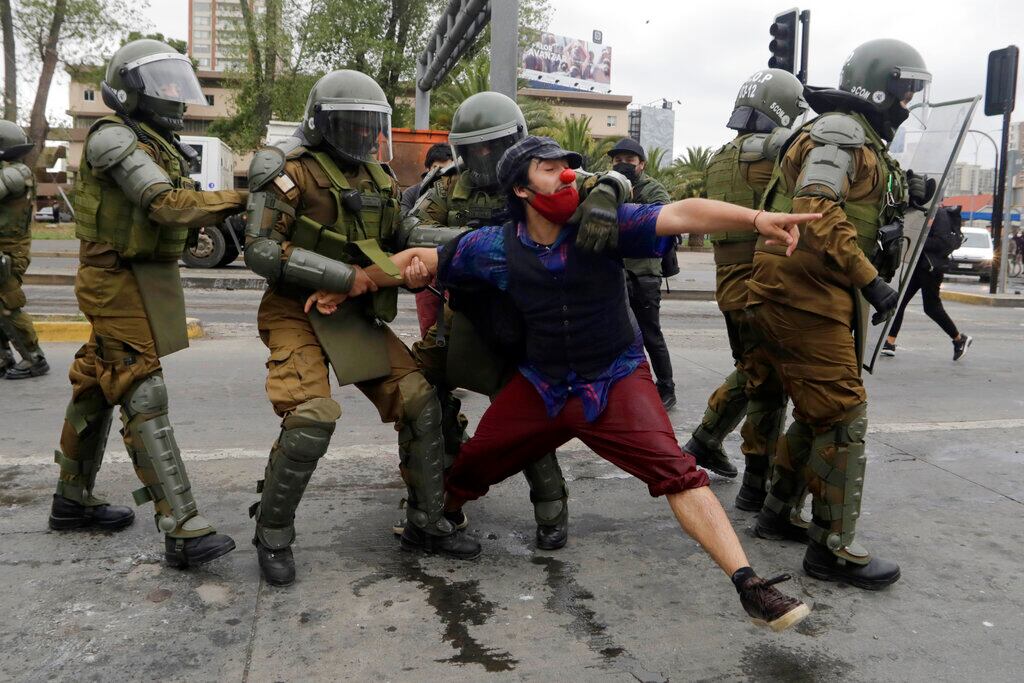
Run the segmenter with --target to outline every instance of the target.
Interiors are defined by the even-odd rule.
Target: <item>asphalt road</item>
[[[45,348],[54,372],[33,382],[0,382],[0,562],[3,576],[0,680],[161,680],[174,681],[367,680],[545,680],[1016,681],[1024,661],[1024,582],[1017,557],[1024,538],[1024,395],[1019,368],[1024,364],[1024,310],[948,304],[952,318],[977,340],[962,362],[952,363],[950,343],[915,303],[908,313],[897,356],[883,361],[867,383],[870,396],[867,485],[859,538],[871,551],[902,563],[903,579],[885,592],[871,593],[809,579],[800,570],[801,547],[748,538],[751,515],[733,509],[736,482],[713,477],[713,486],[739,530],[752,562],[764,575],[791,571],[795,580],[784,585],[814,607],[811,617],[793,632],[773,636],[747,623],[731,586],[696,546],[676,529],[665,504],[576,442],[559,451],[571,491],[571,541],[565,549],[550,554],[534,550],[532,517],[523,480],[514,477],[468,508],[471,530],[485,546],[478,562],[454,562],[402,554],[389,531],[402,491],[397,473],[394,430],[351,388],[336,391],[345,413],[297,516],[299,582],[290,589],[272,589],[259,580],[246,512],[278,426],[263,393],[265,352],[253,326],[258,292],[187,292],[189,314],[203,319],[211,336],[164,360],[173,420],[203,513],[237,539],[238,550],[200,570],[183,573],[162,567],[159,539],[143,507],[134,526],[118,535],[47,532],[45,518],[57,468],[51,462],[68,393],[66,371],[77,345],[52,343]],[[671,417],[682,441],[699,420],[707,395],[730,369],[723,324],[712,303],[671,301],[664,304],[663,321],[673,356],[680,401]],[[97,489],[121,504],[138,485],[115,431]],[[34,287],[28,290],[32,311],[75,309],[69,289]],[[410,342],[415,334],[411,297],[403,297],[396,330]],[[474,423],[487,405],[481,397],[467,396],[464,409]],[[738,441],[734,435],[725,444],[739,466]]]

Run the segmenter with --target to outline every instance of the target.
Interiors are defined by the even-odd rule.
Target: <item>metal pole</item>
[[[495,0],[490,3],[491,23],[491,55],[489,81],[490,89],[517,100],[518,40],[519,0]]]
[[[1012,228],[1013,194],[1013,180],[1018,163],[1019,150],[1009,150],[1006,168],[1006,180],[1009,192],[1009,199],[1004,201],[1005,209],[1002,236],[1000,243],[1001,254],[1008,255],[1009,235]],[[999,293],[1005,293],[1008,270],[1008,258],[1000,258],[999,283]]]
[[[800,69],[797,75],[800,82],[806,85],[808,74],[809,31],[810,14],[810,10],[805,10],[800,13],[799,18],[801,26],[801,50]]]
[[[997,176],[992,217],[992,238],[994,246],[994,255],[990,274],[989,291],[992,295],[998,292],[998,283],[1000,264],[1002,260],[1002,230],[1004,198],[1006,183],[1006,172],[1009,167],[1007,163],[1011,112],[1007,111],[1003,115],[1003,121],[1000,154],[1001,163]]]
[[[415,113],[414,124],[414,128],[418,130],[425,130],[429,129],[430,100],[430,90],[421,90],[419,83],[425,71],[425,65],[421,60],[417,60],[416,65]]]

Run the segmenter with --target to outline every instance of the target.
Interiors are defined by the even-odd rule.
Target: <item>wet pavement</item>
[[[1024,362],[1024,311],[952,304],[946,308],[976,342],[962,362],[951,363],[949,343],[915,305],[909,310],[896,358],[881,359],[878,374],[869,378],[868,479],[859,538],[874,553],[901,562],[903,579],[877,594],[811,579],[800,572],[801,545],[754,540],[746,530],[753,516],[733,508],[737,482],[713,477],[712,485],[738,529],[753,564],[762,574],[793,573],[784,587],[812,605],[812,616],[791,632],[771,635],[747,622],[730,583],[676,526],[664,501],[650,498],[644,488],[573,441],[558,452],[570,486],[571,540],[563,551],[537,552],[526,483],[516,476],[467,507],[472,532],[485,548],[478,561],[452,561],[402,552],[390,531],[401,496],[394,432],[353,389],[335,392],[345,411],[327,456],[320,464],[297,515],[297,584],[275,589],[260,581],[246,512],[278,426],[263,394],[265,350],[255,337],[253,292],[234,292],[215,299],[189,299],[213,335],[165,361],[173,421],[203,513],[239,543],[236,551],[198,570],[179,572],[161,564],[162,544],[145,507],[132,527],[118,534],[49,532],[44,525],[56,470],[51,460],[67,395],[66,372],[76,345],[55,343],[46,348],[54,372],[33,382],[0,382],[0,573],[3,577],[0,680],[276,681],[281,680],[853,681],[1018,680],[1023,661],[1024,583],[1017,558],[1024,539],[1024,393],[1017,370]],[[680,403],[671,416],[682,441],[698,420],[707,395],[730,368],[723,325],[712,303],[667,301],[663,320],[674,360]],[[115,431],[97,489],[125,505],[137,483]],[[35,287],[32,305],[64,307],[59,289]],[[404,298],[396,330],[409,341],[414,334],[411,302]],[[474,423],[487,405],[481,397],[466,396],[464,409]],[[742,464],[735,435],[725,444],[737,465]]]

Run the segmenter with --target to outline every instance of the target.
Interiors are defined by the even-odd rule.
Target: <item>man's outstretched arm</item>
[[[799,225],[821,217],[821,214],[786,214],[755,210],[720,201],[697,198],[689,198],[663,206],[657,218],[656,233],[660,236],[676,235],[693,232],[709,233],[746,230],[755,230],[767,238],[770,244],[782,244],[787,246],[787,256],[794,250],[799,238]]]

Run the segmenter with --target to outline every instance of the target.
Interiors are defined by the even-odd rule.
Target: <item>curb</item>
[[[92,327],[88,321],[80,320],[78,316],[68,316],[48,315],[46,316],[34,316],[34,325],[40,341],[45,343],[64,342],[85,342],[89,339]],[[205,333],[201,320],[194,318],[186,318],[188,339],[197,339],[205,337]]]
[[[1024,296],[1004,295],[979,294],[949,290],[941,290],[940,295],[941,299],[947,301],[977,305],[982,305],[994,307],[1017,308],[1024,308]]]
[[[260,277],[227,277],[219,276],[209,277],[185,275],[181,277],[182,287],[188,289],[235,290],[263,290],[266,286],[266,281]],[[77,276],[73,274],[51,273],[37,273],[28,273],[23,276],[23,284],[28,285],[61,286],[73,287]]]

